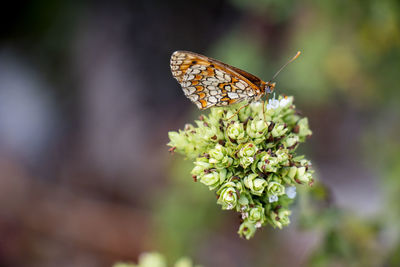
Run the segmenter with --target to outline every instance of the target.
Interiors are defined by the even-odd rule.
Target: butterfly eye
[[[267,82],[265,88],[265,92],[268,94],[272,93],[275,87],[276,83]]]

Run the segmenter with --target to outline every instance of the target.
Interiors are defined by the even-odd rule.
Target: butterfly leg
[[[240,111],[241,110],[246,107],[250,104],[250,102],[248,103],[247,104],[242,106],[231,116],[227,119],[225,120],[229,120],[228,121],[232,119],[235,115],[237,115]]]
[[[265,115],[265,107],[268,103],[269,98],[269,94],[266,95],[266,100],[264,101],[263,99],[263,107],[262,111],[263,113],[264,123],[268,125],[267,122]]]
[[[267,124],[266,118],[265,115],[265,107],[266,103],[268,100],[267,98],[267,101],[262,100],[262,109],[264,121],[265,124]]]

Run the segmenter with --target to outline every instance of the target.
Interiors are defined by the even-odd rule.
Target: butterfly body
[[[200,109],[206,109],[213,106],[225,106],[244,101],[253,102],[260,100],[261,97],[273,91],[275,83],[265,82],[253,75],[242,70],[219,61],[202,55],[187,51],[177,51],[172,54],[170,63],[173,76],[181,85],[185,95]]]

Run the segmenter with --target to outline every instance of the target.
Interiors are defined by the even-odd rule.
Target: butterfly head
[[[275,82],[270,82],[272,81],[267,82],[261,81],[260,85],[258,87],[259,90],[256,91],[256,94],[254,98],[255,101],[258,101],[265,95],[269,96],[268,95],[273,92],[276,84]]]
[[[273,82],[270,81],[266,83],[265,86],[265,93],[268,94],[272,93],[274,90],[276,84],[277,83]]]

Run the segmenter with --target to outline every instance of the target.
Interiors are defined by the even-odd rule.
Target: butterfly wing
[[[214,106],[225,106],[245,100],[251,101],[261,95],[264,82],[257,77],[244,71],[211,58],[191,52],[185,51],[175,51],[171,57],[171,70],[174,77],[181,85],[186,96],[201,109],[205,109]]]

